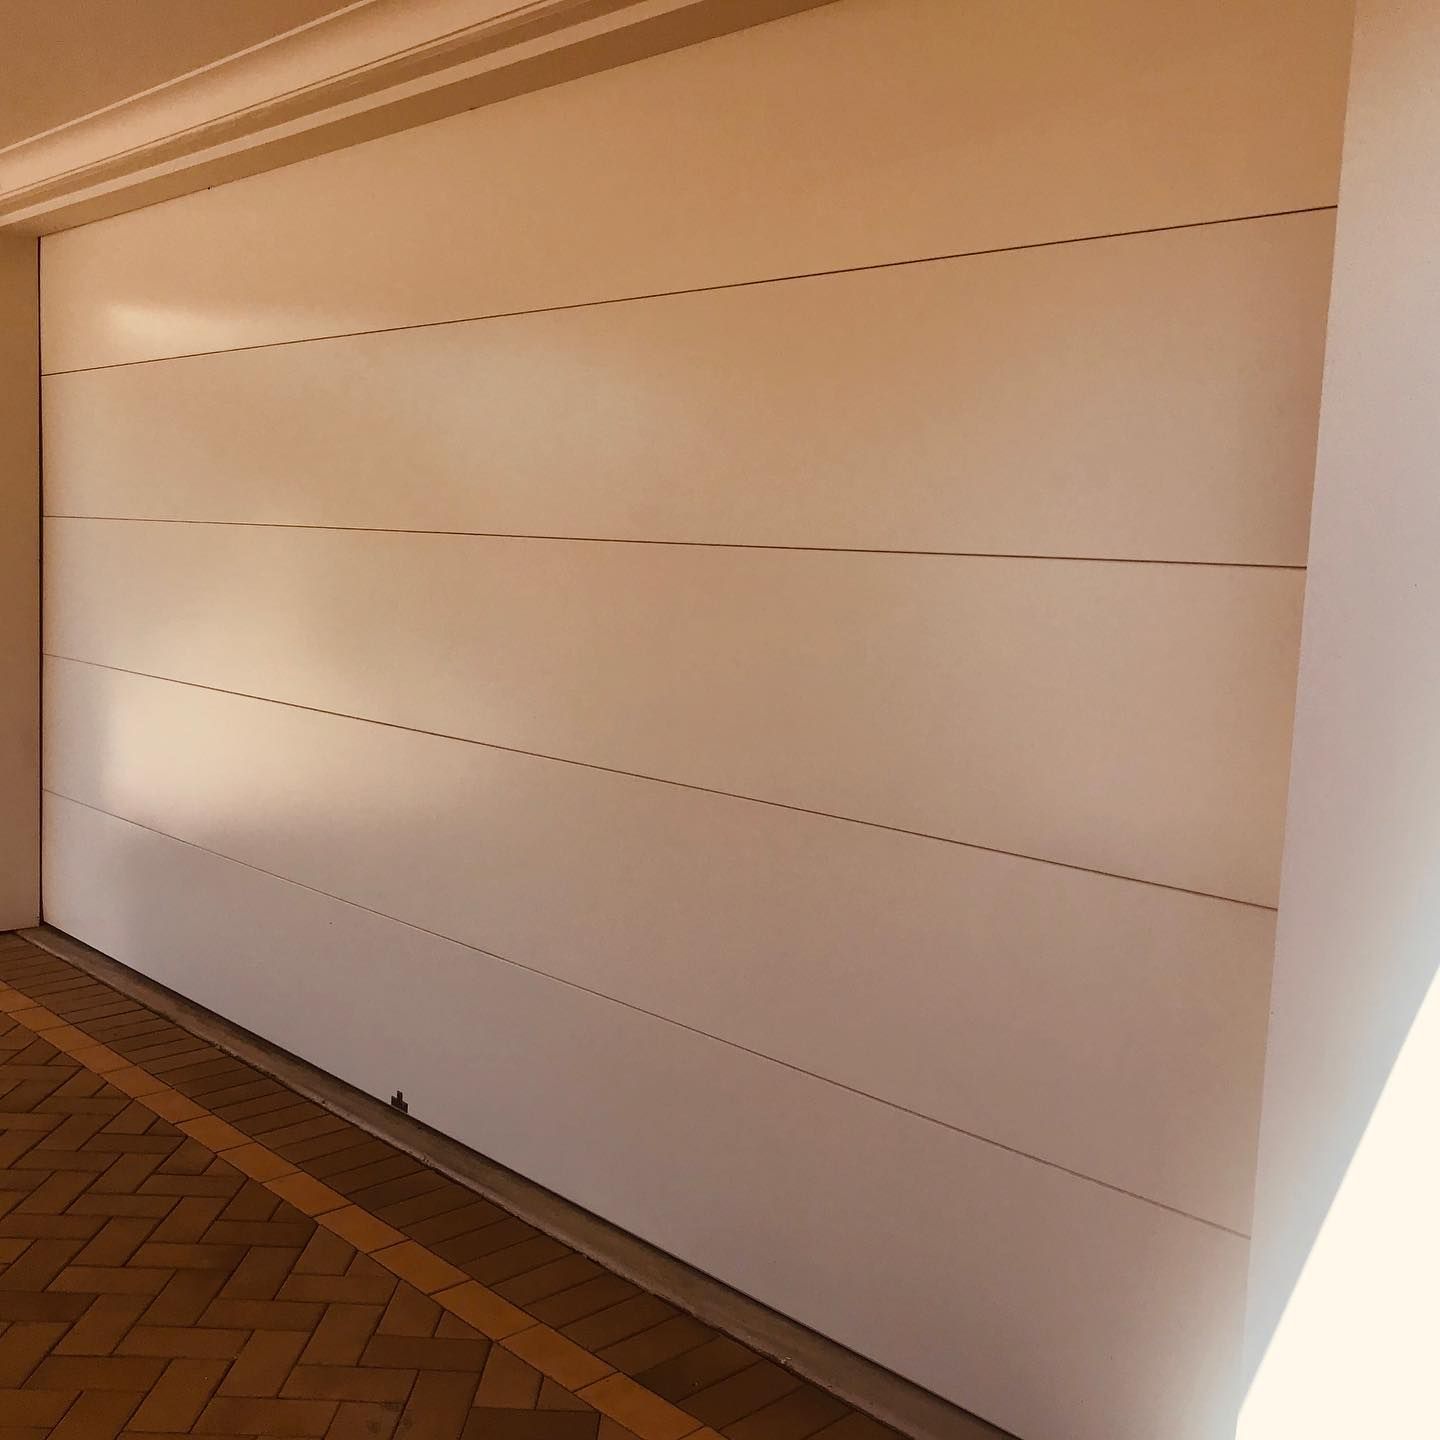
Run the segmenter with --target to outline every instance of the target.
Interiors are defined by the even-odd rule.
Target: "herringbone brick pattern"
[[[317,1440],[685,1440],[807,1440],[893,1440],[895,1434],[823,1392],[110,988],[15,936],[0,936],[0,1440],[163,1440],[167,1436],[313,1437]]]

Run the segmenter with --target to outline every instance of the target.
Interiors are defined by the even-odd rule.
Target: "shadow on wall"
[[[778,1298],[744,1279],[809,1261],[797,1289],[818,1299],[800,1319],[849,1341],[834,1295],[837,1274],[856,1275],[821,1246],[803,1242],[818,1220],[799,1204],[776,1204],[774,1197],[814,1195],[816,1175],[843,1175],[854,1170],[853,1111],[824,1105],[804,1113],[788,1089],[760,1116],[741,1085],[734,1097],[718,1097],[702,1147],[724,1157],[755,1155],[758,1132],[769,1172],[731,1195],[719,1221],[702,1157],[680,1154],[679,1164],[656,1164],[672,1122],[695,1133],[694,1112],[631,1105],[637,1096],[685,1093],[666,1072],[678,1053],[647,1017],[612,1026],[598,997],[549,1001],[545,988],[559,983],[519,972],[482,952],[381,918],[288,881],[239,870],[179,841],[138,842],[124,821],[103,822],[117,838],[84,858],[104,871],[95,891],[106,898],[80,930],[90,943],[379,1098],[402,1087],[422,1120],[638,1233],[656,1234],[663,1215],[687,1216],[689,1234],[671,1229],[667,1248],[773,1303]],[[342,825],[301,805],[289,814],[245,820],[246,798],[239,796],[214,844],[235,855],[253,854],[277,823],[298,834],[300,848],[332,849],[365,824],[362,794]],[[1109,1305],[1163,1317],[1173,1306],[1158,1278],[1173,1271],[1160,1227],[1153,1228],[1108,1272]],[[930,1146],[933,1169],[910,1176],[922,1199],[903,1208],[939,1227],[960,1215],[943,1145]],[[410,817],[375,814],[404,862],[407,836],[430,826],[456,796],[418,793]],[[884,1312],[896,1331],[915,1304],[876,1268],[861,1286],[864,1306]],[[1216,1413],[1221,1389],[1233,1408],[1228,1369],[1191,1375],[1188,1409]],[[1046,1354],[1013,1344],[1007,1357],[1016,1387],[1046,1384]],[[263,752],[237,735],[235,776],[266,772]],[[868,1226],[876,1236],[898,1222],[892,1198],[878,1196]],[[1007,1325],[1003,1294],[986,1299],[998,1327]],[[157,864],[167,874],[167,902],[155,908]],[[188,756],[176,754],[175,785],[184,791]],[[699,1054],[697,1068],[722,1077],[732,1072]],[[719,1044],[687,1036],[688,1050]],[[503,1085],[506,1076],[526,1075],[524,1087]],[[301,950],[306,963],[276,965]],[[787,1128],[806,1128],[803,1144]]]

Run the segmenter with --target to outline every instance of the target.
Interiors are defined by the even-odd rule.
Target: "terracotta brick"
[[[412,1177],[424,1171],[411,1157],[402,1154],[384,1158],[346,1171],[333,1174],[329,1177],[329,1183],[348,1194],[353,1195],[392,1180]]]
[[[313,1177],[299,1171],[265,1181],[267,1188],[303,1214],[311,1216],[319,1215],[344,1207],[347,1203],[344,1197]]]
[[[236,1118],[230,1111],[231,1107],[265,1096],[284,1096],[286,1092],[273,1082],[262,1077],[241,1079],[227,1084],[221,1089],[210,1091],[206,1094],[205,1103],[211,1111],[234,1123]]]
[[[437,1302],[407,1285],[398,1285],[377,1328],[377,1333],[384,1335],[427,1337],[434,1334],[443,1312]]]
[[[66,1334],[68,1327],[63,1321],[12,1324],[0,1336],[0,1388],[15,1388],[21,1386],[58,1340]]]
[[[218,1058],[177,1067],[166,1072],[168,1080],[177,1088],[204,1102],[205,1095],[224,1086],[235,1083],[241,1078],[257,1078],[257,1072],[241,1062],[226,1058]]]
[[[473,1327],[455,1315],[447,1311],[442,1311],[434,1333],[437,1338],[448,1339],[480,1340],[485,1338]],[[411,1287],[400,1287],[408,1290]]]
[[[334,1304],[329,1306],[311,1334],[299,1360],[308,1365],[351,1366],[358,1364],[383,1312],[379,1304]]]
[[[239,1357],[232,1365],[220,1387],[218,1394],[232,1396],[265,1397],[277,1395],[310,1338],[309,1332],[257,1332],[251,1335]]]
[[[609,1416],[601,1416],[597,1432],[597,1440],[640,1440],[632,1432]],[[712,1433],[702,1429],[694,1433],[697,1440],[720,1440]]]
[[[309,1169],[317,1159],[353,1149],[364,1140],[363,1132],[347,1123],[343,1129],[301,1141],[287,1142],[276,1146],[278,1153]]]
[[[313,1298],[281,1293],[301,1252],[295,1247],[253,1247],[246,1252],[220,1293],[220,1298],[256,1300]]]
[[[69,1023],[62,1026],[46,1030],[44,1034],[47,1041],[58,1049],[73,1055],[76,1050],[90,1048],[94,1043],[87,1034]]]
[[[226,1371],[226,1361],[207,1358],[175,1358],[170,1361],[163,1375],[130,1421],[131,1429],[183,1433],[194,1425]]]
[[[845,1414],[848,1406],[810,1384],[802,1384],[789,1393],[730,1425],[726,1433],[733,1440],[794,1440],[812,1434]]]
[[[549,1327],[538,1325],[505,1338],[503,1344],[533,1365],[543,1374],[575,1390],[598,1379],[611,1372],[611,1367]]]
[[[497,1408],[534,1408],[543,1377],[532,1366],[500,1345],[492,1346],[486,1361],[474,1402],[478,1406]]]
[[[248,1138],[232,1126],[214,1116],[205,1115],[194,1119],[181,1122],[178,1128],[205,1147],[218,1153],[246,1144]]]
[[[118,1157],[90,1187],[91,1193],[131,1193],[146,1181],[167,1156],[155,1154],[126,1154]]]
[[[161,1092],[169,1088],[164,1082],[142,1068],[129,1064],[112,1070],[105,1075],[106,1081],[128,1094],[138,1098]]]
[[[124,1267],[68,1267],[51,1281],[49,1288],[58,1292],[72,1291],[89,1295],[100,1294],[155,1295],[167,1284],[171,1277],[169,1270],[132,1265]]]
[[[197,1102],[168,1087],[163,1090],[140,1097],[141,1103],[163,1118],[175,1124],[200,1117],[206,1112]]]
[[[217,1269],[230,1273],[243,1257],[245,1251],[241,1245],[199,1242],[189,1243],[151,1241],[141,1245],[135,1252],[132,1263],[138,1267],[151,1266],[166,1269]],[[213,1234],[216,1227],[212,1226],[209,1233]]]
[[[0,1388],[0,1435],[73,1440],[219,1435],[381,1440],[406,1434],[450,1440],[720,1440],[707,1424],[726,1424],[730,1440],[801,1440],[818,1429],[836,1440],[894,1440],[890,1433],[537,1230],[169,1023],[123,1001],[68,966],[27,960],[25,974],[41,977],[35,997],[14,989],[16,1011],[42,1030],[0,1018]],[[613,1367],[645,1374],[639,1384]]]
[[[595,1440],[601,1416],[588,1408],[582,1412],[547,1410],[526,1411],[517,1409],[473,1411],[463,1433],[464,1440]]]
[[[226,1202],[222,1197],[187,1196],[177,1199],[169,1199],[169,1213],[156,1227],[150,1238],[157,1243],[194,1243],[199,1241],[218,1217]]]
[[[426,1440],[459,1440],[470,1416],[470,1408],[477,1382],[475,1375],[438,1372],[419,1374],[397,1428],[402,1435],[426,1436]]]
[[[44,1007],[32,1004],[10,1012],[14,1019],[32,1031],[43,1033],[44,1031],[61,1027],[65,1024],[63,1019]]]
[[[816,1432],[812,1440],[866,1440],[902,1440],[898,1432],[867,1415],[851,1410],[842,1417]],[[977,1430],[981,1428],[977,1421]]]
[[[123,1390],[139,1392],[149,1389],[165,1369],[165,1361],[146,1357],[64,1357],[52,1355],[37,1368],[30,1378],[29,1387],[36,1390]]]
[[[231,1123],[242,1124],[240,1116],[244,1115],[243,1127],[250,1133],[264,1138],[266,1144],[273,1144],[272,1136],[275,1131],[287,1129],[296,1124],[326,1116],[326,1112],[312,1102],[300,1100],[291,1094],[285,1097],[287,1103],[268,1106],[261,1111],[258,1100],[245,1107],[237,1107]]]
[[[196,1323],[228,1278],[222,1271],[184,1271],[175,1273],[142,1317],[144,1323],[156,1325],[187,1325]]]
[[[490,1342],[484,1339],[451,1339],[438,1337],[377,1336],[370,1340],[363,1353],[362,1363],[368,1366],[434,1370],[451,1370],[480,1373],[490,1349]]]
[[[510,1246],[469,1263],[466,1268],[473,1278],[492,1286],[526,1273],[555,1260],[561,1259],[573,1253],[566,1245],[545,1235],[537,1235],[532,1239]]]
[[[90,1355],[99,1356],[111,1354],[151,1303],[147,1295],[101,1294],[93,1300],[83,1316],[55,1346],[55,1353],[61,1355]]]
[[[378,1160],[390,1158],[395,1152],[385,1143],[366,1136],[364,1132],[356,1131],[354,1137],[355,1143],[314,1157],[307,1162],[305,1168],[315,1175],[327,1180],[333,1175],[338,1175]],[[332,1137],[321,1137],[326,1140]]]
[[[397,1404],[384,1404],[341,1402],[323,1440],[389,1440],[395,1435],[402,1408]]]
[[[527,1307],[539,1320],[556,1327],[563,1327],[585,1317],[605,1310],[640,1293],[638,1287],[618,1275],[603,1272],[584,1281],[546,1297],[538,1298]]]
[[[713,1428],[722,1429],[799,1387],[801,1381],[791,1373],[768,1361],[761,1360],[746,1369],[689,1397],[683,1405],[686,1410]]]
[[[636,1378],[663,1397],[675,1403],[748,1368],[761,1358],[747,1347],[728,1337],[721,1336],[638,1374]]]
[[[350,1365],[320,1366],[301,1364],[293,1370],[281,1392],[283,1397],[381,1402],[400,1402],[407,1398],[416,1379],[416,1372],[412,1369],[369,1367],[361,1368]]]
[[[100,1231],[75,1257],[74,1264],[109,1266],[124,1265],[155,1228],[155,1220],[144,1217],[115,1217],[106,1222]]]
[[[348,1122],[322,1112],[297,1122],[253,1124],[246,1127],[262,1138],[265,1144],[273,1148],[350,1128]],[[264,1115],[265,1122],[271,1122],[274,1115],[284,1113],[278,1110]],[[238,1123],[233,1116],[232,1123]]]
[[[212,1224],[205,1238],[208,1243],[244,1246],[257,1245],[304,1247],[309,1238],[312,1224],[302,1219],[291,1221],[275,1220],[263,1222],[226,1221],[222,1219]]]
[[[432,1252],[413,1241],[403,1241],[398,1244],[373,1251],[374,1258],[381,1264],[422,1291],[429,1293],[463,1283],[467,1278],[464,1272],[442,1260]]]
[[[403,1241],[405,1237],[373,1216],[353,1205],[348,1205],[341,1209],[329,1212],[318,1217],[318,1223],[337,1234],[360,1250],[368,1253]]]
[[[113,1440],[127,1423],[143,1397],[134,1393],[94,1391],[79,1396],[59,1425],[49,1432],[48,1440]]]
[[[90,1205],[91,1197],[81,1196],[72,1204],[71,1212],[63,1215],[42,1215],[17,1211],[13,1213],[0,1215],[0,1236],[15,1237],[27,1240],[33,1238],[61,1238],[86,1240],[98,1232],[104,1221],[94,1217]]]
[[[196,1061],[217,1056],[221,1053],[212,1046],[183,1031],[173,1030],[169,1036],[163,1036],[129,1051],[129,1057],[134,1063],[150,1068],[160,1061],[168,1059]]]
[[[641,1373],[668,1359],[689,1352],[713,1339],[719,1338],[713,1329],[690,1315],[680,1314],[645,1331],[597,1351],[600,1357],[624,1373],[638,1377]]]
[[[336,1402],[319,1400],[235,1398],[218,1396],[207,1405],[193,1428],[195,1435],[264,1435],[278,1440],[282,1437],[311,1437],[324,1434],[335,1414]]]
[[[66,1410],[76,1398],[76,1390],[49,1391],[0,1388],[0,1415],[4,1416],[6,1424],[18,1429],[29,1426],[46,1427],[56,1424]]]
[[[423,1197],[451,1188],[443,1177],[430,1170],[419,1169],[411,1174],[369,1186],[354,1192],[355,1203],[378,1215],[385,1206]]]
[[[605,1268],[588,1257],[573,1252],[564,1257],[494,1285],[490,1289],[516,1305],[524,1305],[534,1316],[533,1304],[570,1289],[605,1273]]]
[[[185,1327],[137,1325],[126,1333],[115,1348],[119,1354],[154,1356],[167,1358],[230,1359],[240,1355],[248,1335],[244,1331]]]
[[[382,1305],[389,1300],[398,1283],[395,1277],[376,1267],[379,1274],[311,1275],[291,1275],[282,1286],[277,1297],[282,1300],[317,1301],[327,1304],[365,1304]]]
[[[351,1264],[358,1253],[354,1246],[338,1235],[322,1227],[317,1226],[293,1269],[296,1275],[322,1275],[341,1276],[347,1273]]]
[[[503,1339],[535,1326],[534,1319],[475,1281],[467,1281],[457,1286],[437,1293],[434,1298],[446,1309],[491,1339]]]
[[[84,1242],[73,1239],[39,1239],[32,1242],[18,1259],[12,1262],[0,1275],[0,1291],[23,1290],[67,1289],[72,1287],[53,1285],[55,1277],[63,1272]]]
[[[224,1153],[227,1161],[243,1173],[259,1181],[266,1182],[295,1173],[295,1167],[258,1142],[236,1147]]]
[[[536,1409],[541,1410],[557,1410],[593,1411],[593,1407],[572,1392],[559,1385],[553,1379],[543,1378],[536,1402]]]
[[[239,1187],[218,1218],[225,1221],[266,1222],[275,1218],[280,1204],[278,1198],[268,1188],[258,1184],[246,1183]]]
[[[697,1420],[626,1376],[616,1373],[578,1390],[580,1397],[633,1432],[643,1440],[680,1440],[700,1427]]]
[[[476,1205],[475,1199],[469,1192],[450,1182],[445,1182],[428,1192],[398,1202],[383,1204],[376,1202],[372,1204],[362,1195],[356,1199],[370,1208],[388,1223],[404,1228],[415,1238],[422,1238],[418,1229],[419,1223],[440,1219],[468,1206]]]
[[[204,1324],[219,1328],[235,1328],[261,1330],[283,1330],[306,1332],[312,1331],[323,1313],[323,1305],[296,1302],[231,1300],[217,1299],[206,1310],[202,1318]]]
[[[513,1216],[507,1216],[499,1220],[491,1222],[472,1232],[456,1236],[454,1239],[432,1244],[436,1252],[454,1263],[462,1265],[535,1237],[538,1233],[533,1227]]]
[[[651,1295],[639,1294],[628,1300],[565,1326],[562,1333],[583,1347],[597,1350],[647,1330],[677,1314],[675,1307]]]

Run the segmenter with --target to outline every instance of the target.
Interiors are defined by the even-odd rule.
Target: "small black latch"
[[[390,1100],[390,1105],[398,1110],[402,1113],[409,1114],[409,1108],[402,1091],[397,1090]]]

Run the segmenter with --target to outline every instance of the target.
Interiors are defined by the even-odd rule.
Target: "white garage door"
[[[1338,0],[843,0],[815,11],[45,240],[43,251],[46,502],[46,918],[378,1096],[402,1087],[420,1117],[754,1296],[1032,1440],[1186,1440],[1220,1435],[1238,1343],[1348,43],[1348,6]]]

